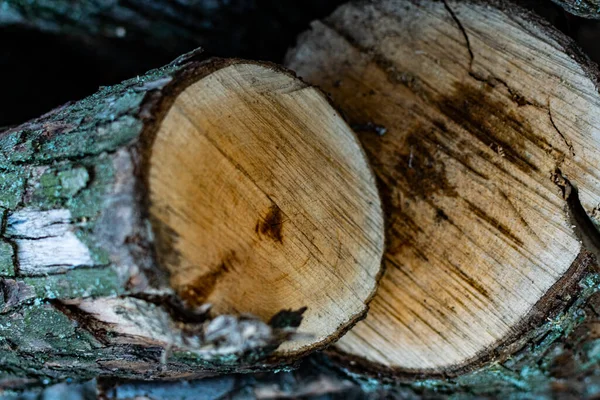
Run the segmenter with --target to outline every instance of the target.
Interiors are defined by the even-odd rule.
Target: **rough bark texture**
[[[590,270],[588,277],[580,282],[581,296],[563,312],[558,314],[525,338],[510,359],[497,362],[483,369],[454,378],[418,379],[404,383],[383,381],[375,377],[369,378],[348,370],[342,372],[346,377],[335,374],[338,368],[323,357],[316,357],[298,372],[281,372],[266,380],[266,389],[259,389],[260,394],[268,390],[292,393],[288,397],[311,395],[305,392],[307,385],[303,374],[315,376],[321,375],[332,382],[328,387],[332,393],[326,398],[387,399],[391,398],[408,399],[458,399],[481,398],[532,399],[591,399],[600,394],[600,312],[600,275]],[[223,393],[229,394],[235,389],[240,391],[239,397],[230,398],[253,399],[265,398],[256,395],[258,383],[265,382],[264,375],[241,375],[205,380],[195,383],[125,383],[109,382],[101,384],[109,399],[131,398],[135,395],[146,395],[152,399],[180,399],[195,398],[199,392],[193,389],[204,388],[203,393],[218,394],[206,399],[224,398]],[[4,372],[4,397],[11,399],[37,399],[41,389],[33,389],[29,392],[22,393],[23,387],[39,385],[39,380],[25,377],[32,376],[31,370],[17,370],[13,373]],[[70,393],[88,393],[81,399],[95,399],[95,383],[89,383],[82,387],[76,386],[71,389],[62,385],[49,391],[66,390]],[[51,377],[46,377],[46,384],[52,381]],[[339,394],[334,388],[343,388]],[[15,389],[7,388],[9,382]]]
[[[0,354],[1,360],[0,387],[5,389],[34,380],[73,379],[81,380],[103,375],[118,375],[125,378],[201,376],[238,369],[262,359],[287,336],[286,328],[299,322],[295,313],[283,313],[272,321],[274,328],[254,318],[221,316],[211,320],[206,309],[186,310],[174,299],[163,274],[154,264],[153,239],[144,210],[144,179],[138,177],[143,168],[148,144],[138,140],[143,130],[152,130],[180,85],[227,61],[212,60],[204,61],[197,51],[182,57],[165,67],[115,86],[101,89],[98,93],[75,104],[58,109],[34,121],[0,132],[0,205],[2,212],[0,239]],[[81,311],[86,307],[112,309],[111,318],[124,322],[135,331],[142,329],[149,337],[136,339],[111,331],[112,323],[95,321],[92,312]],[[181,349],[170,352],[170,343]],[[152,338],[155,332],[163,339]]]
[[[520,349],[509,359],[457,378],[439,379],[418,379],[411,382],[385,382],[375,378],[369,378],[347,371],[341,371],[323,356],[314,356],[303,363],[300,369],[295,371],[264,374],[237,375],[186,382],[135,382],[101,381],[97,388],[109,399],[120,400],[144,396],[154,400],[196,399],[200,393],[205,394],[207,400],[224,398],[241,399],[286,398],[349,399],[498,399],[594,399],[600,394],[600,374],[598,367],[600,360],[600,338],[597,333],[600,328],[600,308],[599,277],[595,275],[595,280],[584,281],[584,296],[594,293],[585,301],[573,303],[567,311],[556,316],[528,338]],[[82,399],[96,399],[96,382],[89,382],[83,385],[50,387],[43,391],[56,392],[60,390],[80,394]],[[5,390],[3,395],[10,399],[32,399],[37,397],[42,389],[35,388],[23,393],[22,390]],[[35,382],[21,378],[14,378],[21,381],[21,388]]]
[[[595,0],[552,0],[563,8],[570,13],[581,17],[588,18],[596,19],[600,18],[600,3]]]
[[[313,363],[306,363],[297,370],[288,372],[232,375],[188,381],[155,382],[147,381],[120,381],[101,379],[77,383],[62,383],[16,391],[3,391],[2,399],[19,400],[41,399],[46,400],[92,400],[96,399],[107,400],[205,400],[226,399],[253,400],[283,398],[321,399],[347,399],[378,398],[382,393],[373,393],[367,394],[361,390],[360,386]]]

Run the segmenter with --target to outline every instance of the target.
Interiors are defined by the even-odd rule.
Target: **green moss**
[[[52,199],[61,197],[60,194],[61,188],[60,184],[60,180],[57,175],[56,171],[51,169],[47,171],[40,177],[38,193],[35,195],[43,199],[50,198]]]
[[[123,293],[123,289],[119,283],[119,279],[115,271],[109,267],[96,267],[94,268],[84,268],[71,270],[64,274],[52,275],[44,277],[29,277],[23,278],[23,281],[34,288],[37,297],[44,299],[71,298],[95,296],[109,296]]]
[[[15,132],[6,133],[0,137],[0,207],[12,210],[23,207],[43,210],[65,208],[70,210],[76,235],[90,250],[94,264],[104,267],[74,269],[66,273],[44,277],[26,277],[23,281],[33,287],[38,298],[47,299],[113,295],[124,293],[114,269],[110,267],[109,252],[102,247],[95,235],[96,223],[115,184],[115,173],[111,154],[126,145],[133,143],[143,129],[143,123],[139,117],[141,107],[148,90],[147,83],[153,90],[168,81],[168,75],[177,70],[178,66],[172,66],[152,71],[146,75],[111,87],[102,88],[95,94],[72,105],[55,111]],[[11,276],[15,272],[12,264],[13,250],[8,243],[0,242],[0,276]],[[26,7],[25,3],[17,2],[20,7]],[[42,2],[36,2],[37,6],[43,7]],[[69,10],[74,11],[69,4]]]
[[[24,130],[1,135],[0,140],[0,165],[6,168],[10,168],[11,164],[25,161],[30,159],[34,151],[31,142],[21,143],[22,138],[25,134]]]
[[[36,363],[41,363],[51,355],[39,351],[43,349],[60,349],[55,351],[67,353],[72,355],[89,352],[100,345],[95,338],[88,333],[79,329],[75,323],[62,313],[51,306],[43,303],[31,304],[18,313],[0,315],[0,340],[4,341],[8,340],[22,352],[35,351]]]
[[[16,207],[21,200],[28,172],[24,167],[21,171],[7,172],[0,172],[0,207],[12,209]]]
[[[0,241],[0,276],[5,277],[11,277],[15,275],[14,265],[13,260],[13,248],[10,244],[6,242]]]
[[[73,218],[78,219],[86,218],[93,219],[99,215],[103,208],[106,194],[110,192],[114,184],[114,170],[112,160],[108,157],[100,157],[82,161],[82,165],[89,171],[92,171],[93,176],[93,180],[87,183],[86,187],[80,189],[75,196],[69,197],[65,203],[65,206],[70,209]]]
[[[89,175],[87,169],[83,167],[66,164],[63,169],[53,168],[48,168],[39,179],[39,185],[34,195],[37,202],[41,202],[45,201],[52,204],[61,200],[70,198],[74,196],[81,190],[86,187],[89,180]]]
[[[64,197],[70,198],[74,196],[81,190],[86,187],[90,177],[86,168],[80,167],[58,172],[58,176],[61,190],[61,196]]]

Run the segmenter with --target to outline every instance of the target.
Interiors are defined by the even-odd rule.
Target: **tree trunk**
[[[600,192],[600,175],[596,167],[600,159],[598,71],[569,39],[517,6],[494,2],[379,0],[346,4],[301,36],[297,47],[289,52],[286,64],[303,78],[329,92],[357,132],[378,177],[387,224],[386,272],[367,317],[327,352],[334,362],[351,373],[417,388],[493,395],[506,398],[512,392],[536,390],[545,394],[575,388],[584,394],[578,379],[597,373],[595,322],[588,300],[598,289],[597,263]],[[583,352],[575,357],[571,352],[574,347]],[[579,323],[578,335],[568,337]],[[572,379],[563,384],[561,374]]]
[[[160,69],[100,91],[93,96],[0,134],[0,205],[3,209],[0,249],[1,288],[0,339],[4,388],[14,383],[14,376],[53,379],[117,376],[124,378],[179,378],[258,369],[293,363],[297,358],[333,341],[362,317],[375,290],[383,248],[383,222],[375,182],[356,137],[319,91],[305,84],[286,71],[271,64],[219,59],[202,60],[198,53],[191,53]]]

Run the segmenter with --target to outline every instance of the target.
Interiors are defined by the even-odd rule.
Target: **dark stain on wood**
[[[407,214],[402,211],[401,208],[397,208],[394,212],[394,221],[391,223],[386,232],[389,239],[388,248],[386,253],[393,256],[400,254],[405,247],[410,247],[414,255],[422,259],[424,261],[428,263],[429,259],[426,254],[427,249],[422,247],[419,240],[419,235],[424,233],[423,229]]]
[[[487,223],[492,226],[505,236],[511,240],[520,247],[524,245],[523,241],[511,232],[510,228],[509,228],[493,217],[491,216],[479,207],[473,203],[466,199],[464,199],[468,206],[471,211],[479,218]]]
[[[255,231],[257,235],[264,236],[268,237],[277,242],[283,243],[283,236],[282,232],[283,226],[283,214],[280,208],[276,204],[272,204],[269,209],[265,217],[258,220],[255,227]]]
[[[181,254],[176,248],[176,244],[179,239],[179,235],[172,227],[151,215],[150,218],[154,233],[156,237],[155,246],[157,258],[160,264],[172,273],[176,267],[181,263]],[[168,213],[173,212],[169,210]]]
[[[450,262],[453,268],[452,269],[456,274],[458,276],[482,296],[487,299],[489,299],[489,294],[485,287],[478,282],[460,268],[461,267]]]
[[[216,288],[216,287],[223,277],[234,270],[233,264],[237,261],[235,252],[232,251],[229,255],[223,258],[222,262],[208,272],[196,278],[189,284],[179,290],[180,296],[185,302],[187,306],[198,306],[204,304]]]
[[[446,177],[445,164],[436,157],[437,150],[435,141],[431,140],[431,135],[422,130],[416,130],[408,135],[405,140],[404,148],[397,156],[397,162],[394,167],[394,177],[398,186],[402,188],[404,193],[413,197],[426,199],[435,194],[442,194],[446,196],[455,197],[457,194],[455,189],[449,182]]]
[[[441,223],[443,221],[448,221],[449,219],[448,215],[441,209],[437,209],[435,219],[437,223]]]
[[[443,97],[437,102],[437,106],[442,113],[455,123],[463,128],[501,156],[513,164],[519,169],[525,173],[539,172],[539,168],[530,160],[526,153],[526,141],[530,141],[535,145],[544,149],[552,148],[546,139],[536,134],[526,120],[500,99],[492,98],[493,87],[484,83],[479,87],[464,83],[456,83],[454,95],[447,97]],[[516,100],[511,97],[511,102]],[[515,102],[520,106],[520,102]]]

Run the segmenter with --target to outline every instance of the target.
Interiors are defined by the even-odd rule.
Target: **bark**
[[[301,367],[294,371],[240,375],[235,375],[189,382],[117,382],[101,381],[98,387],[100,392],[106,399],[115,400],[133,399],[137,396],[144,396],[157,400],[170,398],[175,399],[185,399],[187,395],[208,400],[220,398],[245,399],[325,398],[334,399],[356,399],[363,398],[365,394],[358,385],[323,368],[313,363],[303,363]]]
[[[387,270],[368,316],[327,353],[332,362],[369,388],[402,396],[483,396],[506,398],[597,396],[598,359],[592,349],[597,345],[596,325],[598,232],[594,201],[589,196],[598,177],[583,180],[577,171],[556,175],[553,165],[563,169],[581,156],[596,164],[598,158],[595,123],[590,129],[568,124],[562,105],[576,87],[585,86],[589,102],[582,110],[595,109],[598,96],[597,69],[570,41],[530,13],[505,2],[427,2],[378,1],[350,3],[325,20],[313,23],[312,30],[300,36],[298,46],[289,52],[286,63],[308,81],[328,91],[358,132],[378,177],[386,209],[388,248],[385,258]],[[459,198],[466,198],[480,177],[484,186],[499,175],[485,172],[475,158],[486,157],[487,149],[474,150],[479,141],[491,147],[488,160],[505,171],[511,163],[531,178],[537,174],[520,163],[534,161],[535,146],[520,149],[511,142],[513,123],[521,125],[518,136],[534,144],[536,140],[529,132],[543,132],[547,153],[563,156],[549,158],[538,181],[555,189],[564,206],[555,215],[565,212],[572,234],[580,243],[572,242],[572,250],[579,255],[566,265],[551,288],[507,334],[463,362],[453,364],[443,361],[461,342],[461,336],[437,341],[461,325],[460,318],[470,321],[462,335],[471,336],[470,346],[482,339],[476,328],[498,310],[493,306],[472,320],[491,292],[488,273],[507,263],[518,269],[515,256],[494,267],[476,267],[478,250],[469,249],[469,260],[438,272],[436,266],[452,260],[464,237],[478,243],[487,228],[470,235],[482,217],[502,235],[511,236],[503,246],[513,247],[515,237],[502,226],[518,226],[507,204],[492,220],[480,211],[516,198],[517,182],[494,184],[494,195],[487,198],[483,188],[469,202],[482,200],[481,206],[469,208],[478,218],[463,225]],[[446,274],[454,268],[465,268],[467,273],[458,295],[445,297],[456,279]],[[531,58],[519,56],[532,31],[539,42],[525,51]],[[544,83],[536,84],[530,72],[543,66]],[[529,219],[530,231],[543,235],[550,227],[536,228]],[[439,311],[426,327],[422,322],[433,310]],[[473,96],[468,95],[470,85],[483,91]],[[462,141],[461,132],[473,133],[476,137]],[[461,227],[461,234],[453,237],[451,225]],[[400,346],[403,355],[394,360],[392,353]],[[524,219],[530,218],[520,202],[519,210]],[[423,366],[409,360],[418,353]],[[402,318],[407,308],[414,310],[407,320]],[[564,245],[563,240],[551,242],[550,248]],[[509,288],[510,273],[501,276]],[[419,302],[411,302],[405,293],[411,293]],[[437,350],[425,356],[428,345]],[[446,106],[459,110],[460,119]],[[490,136],[476,136],[483,128]],[[566,91],[554,92],[556,87],[569,87]],[[586,153],[576,144],[586,142]],[[507,32],[502,38],[489,32]],[[569,59],[567,65],[554,59]],[[456,178],[465,167],[465,177]],[[564,85],[555,86],[557,76]],[[583,121],[592,116],[579,114]],[[534,285],[526,285],[529,294]]]
[[[169,274],[155,262],[157,233],[148,218],[148,170],[153,139],[163,118],[175,99],[188,85],[225,66],[237,64],[236,60],[208,59],[193,51],[166,66],[112,87],[105,87],[91,97],[55,110],[37,119],[0,132],[0,206],[2,210],[0,249],[0,351],[2,359],[0,385],[4,389],[21,386],[31,381],[80,380],[101,376],[154,379],[210,376],[219,373],[260,370],[295,361],[295,357],[279,356],[268,358],[279,345],[291,338],[302,319],[303,310],[282,310],[267,323],[254,316],[213,315],[207,305],[183,301],[169,285]],[[275,72],[307,89],[306,85],[271,65],[260,70]],[[323,345],[335,337],[327,335],[318,339]],[[353,318],[360,318],[365,304]],[[318,93],[312,89],[299,94]],[[309,343],[315,339],[303,337]]]
[[[45,389],[37,387],[22,391],[29,385],[37,385],[37,381],[14,376],[16,389],[2,391],[5,397],[19,399],[37,398],[41,393],[67,393],[72,396],[81,395],[81,400],[96,399],[98,393],[108,399],[120,400],[146,396],[152,400],[197,398],[200,394],[205,394],[207,400],[225,398],[242,399],[289,398],[341,399],[387,399],[394,398],[415,400],[420,399],[495,399],[499,398],[522,399],[593,399],[600,393],[600,376],[598,372],[600,339],[595,333],[600,323],[600,317],[596,310],[600,307],[600,299],[595,281],[593,288],[583,289],[594,292],[584,304],[573,304],[570,309],[554,318],[536,332],[510,359],[452,379],[419,379],[404,383],[367,377],[347,370],[341,370],[324,356],[309,357],[298,370],[273,373],[230,375],[196,381],[152,382],[104,380],[69,385],[62,383]],[[572,312],[576,312],[578,317],[565,324],[566,319],[573,317]],[[582,282],[586,286],[592,282]]]
[[[581,1],[565,0],[552,0],[557,4],[564,8],[568,12],[577,16],[593,19],[600,19],[600,4],[595,0],[585,0]]]
[[[3,398],[14,400],[39,399],[108,400],[129,400],[140,399],[163,400],[192,400],[241,399],[251,400],[296,398],[311,399],[361,399],[367,396],[358,385],[345,378],[332,374],[315,364],[310,363],[302,365],[298,370],[275,373],[241,374],[187,381],[118,381],[107,379],[92,380],[81,383],[62,383],[17,391],[3,391]]]

